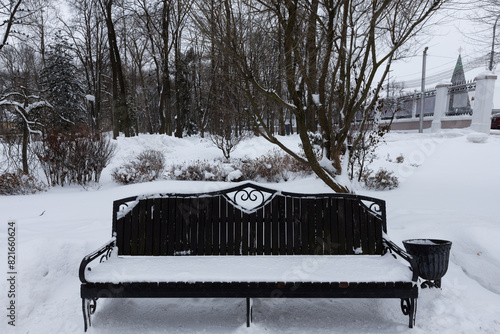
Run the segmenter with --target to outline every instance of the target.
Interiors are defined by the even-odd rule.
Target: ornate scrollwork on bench
[[[267,191],[261,188],[245,187],[229,193],[225,193],[224,196],[230,203],[244,212],[248,213],[252,213],[256,211],[270,202],[276,193]]]
[[[79,274],[80,279],[82,283],[86,283],[85,274],[86,269],[90,271],[92,269],[88,265],[97,258],[100,257],[99,262],[100,263],[109,259],[115,246],[116,238],[113,238],[100,248],[92,253],[87,255],[82,261],[80,265]]]
[[[87,331],[88,327],[92,326],[91,325],[91,316],[95,313],[97,305],[97,298],[93,298],[91,299],[82,299],[82,307],[84,318],[84,330]]]
[[[415,298],[403,298],[405,299],[401,299],[401,309],[404,315],[409,316],[409,327],[411,328],[414,326],[415,322],[416,311],[417,305],[417,299]]]

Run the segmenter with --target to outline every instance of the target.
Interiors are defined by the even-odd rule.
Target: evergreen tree
[[[85,123],[84,90],[83,84],[79,79],[77,68],[72,62],[73,57],[70,46],[66,40],[58,33],[56,36],[56,43],[48,47],[46,62],[41,74],[41,82],[46,99],[50,102],[53,107],[49,112],[47,119],[47,127],[60,131],[67,131],[78,127]]]

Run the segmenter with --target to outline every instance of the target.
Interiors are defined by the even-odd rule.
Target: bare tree
[[[21,91],[9,93],[0,97],[0,106],[8,106],[14,115],[19,119],[22,126],[22,164],[24,173],[29,174],[28,155],[28,150],[31,134],[41,134],[40,128],[41,124],[37,116],[37,111],[43,108],[51,108],[51,105],[37,95],[30,94],[24,90]]]
[[[484,56],[474,59],[478,62],[474,65],[484,65],[488,70],[493,70],[498,62],[500,52],[496,51],[500,45],[500,0],[482,0],[475,2],[459,2],[452,13],[454,18],[461,19],[465,18],[472,23],[467,25],[467,30],[461,32],[470,41],[470,45],[474,47],[476,52]]]
[[[56,29],[58,20],[57,19],[58,10],[53,5],[53,0],[24,0],[24,5],[29,8],[31,15],[24,20],[23,24],[25,28],[27,37],[26,38],[30,45],[35,48],[40,55],[42,64],[45,67],[45,59],[47,46],[50,42],[50,38]]]
[[[118,136],[121,129],[127,137],[131,135],[131,123],[128,102],[126,79],[119,47],[118,42],[118,38],[115,29],[115,25],[112,8],[114,0],[99,0],[99,4],[103,13],[107,29],[110,59],[112,74],[112,111],[114,120],[113,135],[115,139]]]
[[[108,63],[108,59],[105,53],[106,49],[106,36],[105,25],[102,21],[101,11],[96,0],[82,0],[70,3],[73,11],[73,18],[69,21],[60,19],[67,35],[72,42],[74,49],[82,68],[85,77],[86,89],[86,93],[88,97],[89,111],[89,123],[95,134],[104,128],[104,130],[110,129],[102,122],[105,120],[106,94],[107,78],[106,71]]]
[[[235,129],[227,128],[227,132],[223,132],[222,134],[213,133],[215,134],[210,134],[210,139],[215,146],[222,151],[223,155],[226,160],[230,160],[230,155],[236,148],[241,141],[248,137],[245,133],[240,135]]]
[[[204,2],[198,1],[200,15],[195,18],[201,31],[231,59],[233,68],[237,69],[240,88],[244,91],[251,104],[251,115],[256,129],[266,138],[299,160],[308,163],[316,175],[336,192],[347,192],[351,190],[336,177],[347,171],[343,166],[343,156],[347,146],[350,126],[357,120],[363,127],[373,114],[377,99],[392,62],[400,56],[404,46],[420,31],[433,15],[447,1],[425,0],[418,1],[404,0],[366,1],[362,0],[320,1],[289,0],[285,1],[249,0],[239,1],[219,0],[222,9],[215,20],[210,14],[210,7]],[[281,143],[266,126],[258,98],[274,101],[294,114],[305,157],[301,157]],[[261,72],[262,54],[267,48],[261,41],[252,37],[258,33],[280,41],[283,52],[284,90],[280,94],[272,87],[265,85],[265,74]],[[320,127],[324,157],[316,157],[309,133],[317,123]],[[265,62],[270,63],[276,62],[275,54],[267,54]],[[261,56],[259,62],[252,61],[257,55]],[[273,26],[269,27],[264,28],[270,21]]]
[[[0,30],[0,52],[8,41],[10,35],[12,31],[14,25],[20,22],[20,17],[19,13],[21,8],[22,0],[12,1],[6,0],[2,0],[0,3],[0,28],[3,30]]]

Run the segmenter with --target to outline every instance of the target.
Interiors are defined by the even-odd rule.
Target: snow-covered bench
[[[413,328],[418,294],[417,275],[408,267],[413,258],[387,238],[385,202],[379,199],[347,194],[301,194],[277,191],[252,183],[245,183],[222,191],[192,194],[160,194],[127,198],[115,201],[113,205],[112,239],[101,248],[84,257],[80,265],[81,294],[85,331],[91,324],[91,315],[95,312],[97,298],[245,298],[247,306],[247,327],[251,324],[252,298],[400,298],[402,312],[409,317],[409,326]]]

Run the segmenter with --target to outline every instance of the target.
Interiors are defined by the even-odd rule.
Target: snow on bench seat
[[[85,274],[87,281],[95,283],[161,282],[411,282],[411,272],[405,264],[389,254],[383,256],[377,255],[318,255],[268,256],[264,255],[254,256],[143,256],[113,256],[107,261],[98,264]]]

